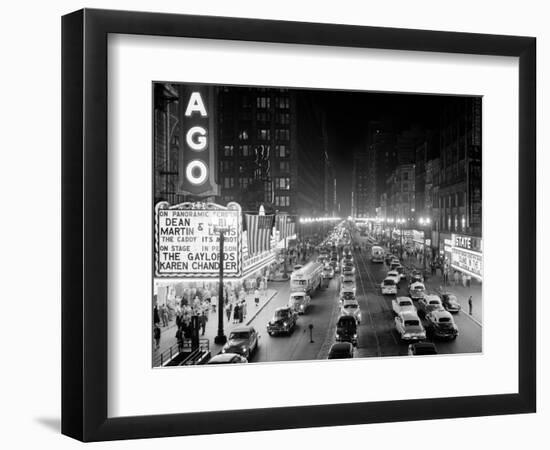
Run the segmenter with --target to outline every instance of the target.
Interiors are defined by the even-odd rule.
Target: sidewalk
[[[253,294],[246,294],[247,314],[242,323],[233,324],[233,316],[228,322],[225,310],[224,311],[224,334],[227,336],[231,330],[239,326],[250,324],[255,317],[271,300],[277,294],[277,290],[270,288],[268,282],[268,287],[265,292],[265,296],[260,293],[260,304],[256,306]],[[222,347],[214,343],[214,339],[218,331],[218,310],[209,312],[204,335],[199,332],[199,339],[209,339],[210,351],[212,355],[218,354]],[[159,349],[155,349],[153,344],[153,358],[177,344],[177,340],[175,336],[177,330],[174,319],[169,323],[168,327],[161,327],[161,336]]]
[[[456,284],[451,279],[445,289],[455,294],[462,308],[462,312],[467,315],[469,310],[468,299],[472,295],[472,318],[481,325],[482,323],[482,284],[476,280],[472,278],[470,287],[464,287],[461,283]],[[431,275],[431,271],[427,271],[425,277],[425,284],[427,292],[439,290],[441,286],[444,286],[443,278],[438,269],[435,275]],[[422,271],[422,262],[413,257],[409,257],[401,263],[408,268],[415,268]]]

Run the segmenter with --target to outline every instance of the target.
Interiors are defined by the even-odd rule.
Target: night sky
[[[397,132],[405,130],[415,126],[425,129],[433,129],[438,127],[440,106],[449,97],[428,95],[389,94],[337,91],[320,91],[311,93],[326,112],[329,156],[334,163],[336,173],[338,190],[338,200],[341,205],[341,215],[346,216],[350,214],[351,204],[351,190],[353,158],[353,152],[360,147],[364,148],[366,140],[368,122],[372,120],[390,120]]]

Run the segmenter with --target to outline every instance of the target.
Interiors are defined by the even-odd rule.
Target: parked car
[[[292,308],[288,307],[281,307],[276,309],[273,316],[267,325],[267,331],[270,336],[276,334],[284,333],[291,334],[294,329],[296,325],[297,319],[297,314]]]
[[[384,279],[381,283],[381,291],[382,295],[396,295],[397,293],[397,284],[394,277],[389,277]]]
[[[392,308],[395,315],[399,315],[400,313],[409,311],[416,314],[416,309],[411,298],[407,297],[398,297],[392,300]]]
[[[235,353],[222,353],[217,355],[216,355],[210,359],[207,363],[208,365],[225,364],[229,364],[248,363],[247,359],[239,354]]]
[[[426,339],[426,332],[419,317],[416,313],[410,311],[399,313],[399,315],[395,318],[395,327],[401,339],[405,341],[417,341]]]
[[[231,331],[228,338],[228,341],[222,349],[222,353],[235,353],[240,355],[249,360],[251,355],[257,350],[259,336],[253,326],[239,326]]]
[[[450,292],[441,292],[439,293],[444,308],[451,313],[459,313],[461,310],[461,306],[457,299],[456,295]]]
[[[340,316],[337,322],[336,334],[335,338],[337,342],[350,342],[355,346],[357,343],[357,323],[354,317],[343,315],[345,316]]]
[[[411,284],[409,288],[409,294],[411,299],[414,300],[418,300],[423,299],[426,293],[425,285],[421,282],[416,282],[412,284]]]
[[[431,342],[418,342],[409,344],[408,349],[408,355],[412,356],[413,355],[433,355],[438,353],[436,346]]]
[[[361,322],[361,312],[360,305],[354,297],[353,299],[343,299],[341,306],[341,315],[345,315],[354,317],[359,325]]]
[[[454,340],[460,334],[451,314],[445,310],[434,310],[426,315],[426,327],[428,334],[431,338]]]
[[[288,305],[295,313],[302,314],[306,313],[310,303],[311,299],[309,295],[302,291],[298,291],[290,293]]]
[[[328,359],[346,359],[354,357],[354,349],[353,345],[349,342],[338,342],[333,344],[329,350]]]

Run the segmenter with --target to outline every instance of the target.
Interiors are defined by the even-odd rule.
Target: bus
[[[385,253],[383,248],[379,246],[372,246],[371,251],[371,262],[376,262],[383,263],[384,261],[384,253]]]
[[[303,291],[310,295],[320,287],[323,273],[323,264],[316,262],[310,262],[299,269],[292,272],[290,279],[290,291],[292,292]]]

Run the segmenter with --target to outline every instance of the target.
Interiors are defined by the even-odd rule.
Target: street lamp
[[[216,337],[214,338],[214,342],[219,345],[223,345],[227,342],[227,338],[224,333],[224,287],[223,283],[224,271],[224,248],[225,234],[231,231],[235,226],[232,222],[232,216],[222,217],[213,216],[212,219],[212,225],[214,233],[219,233],[219,256],[218,260],[219,266],[219,280],[218,303],[218,331]]]

